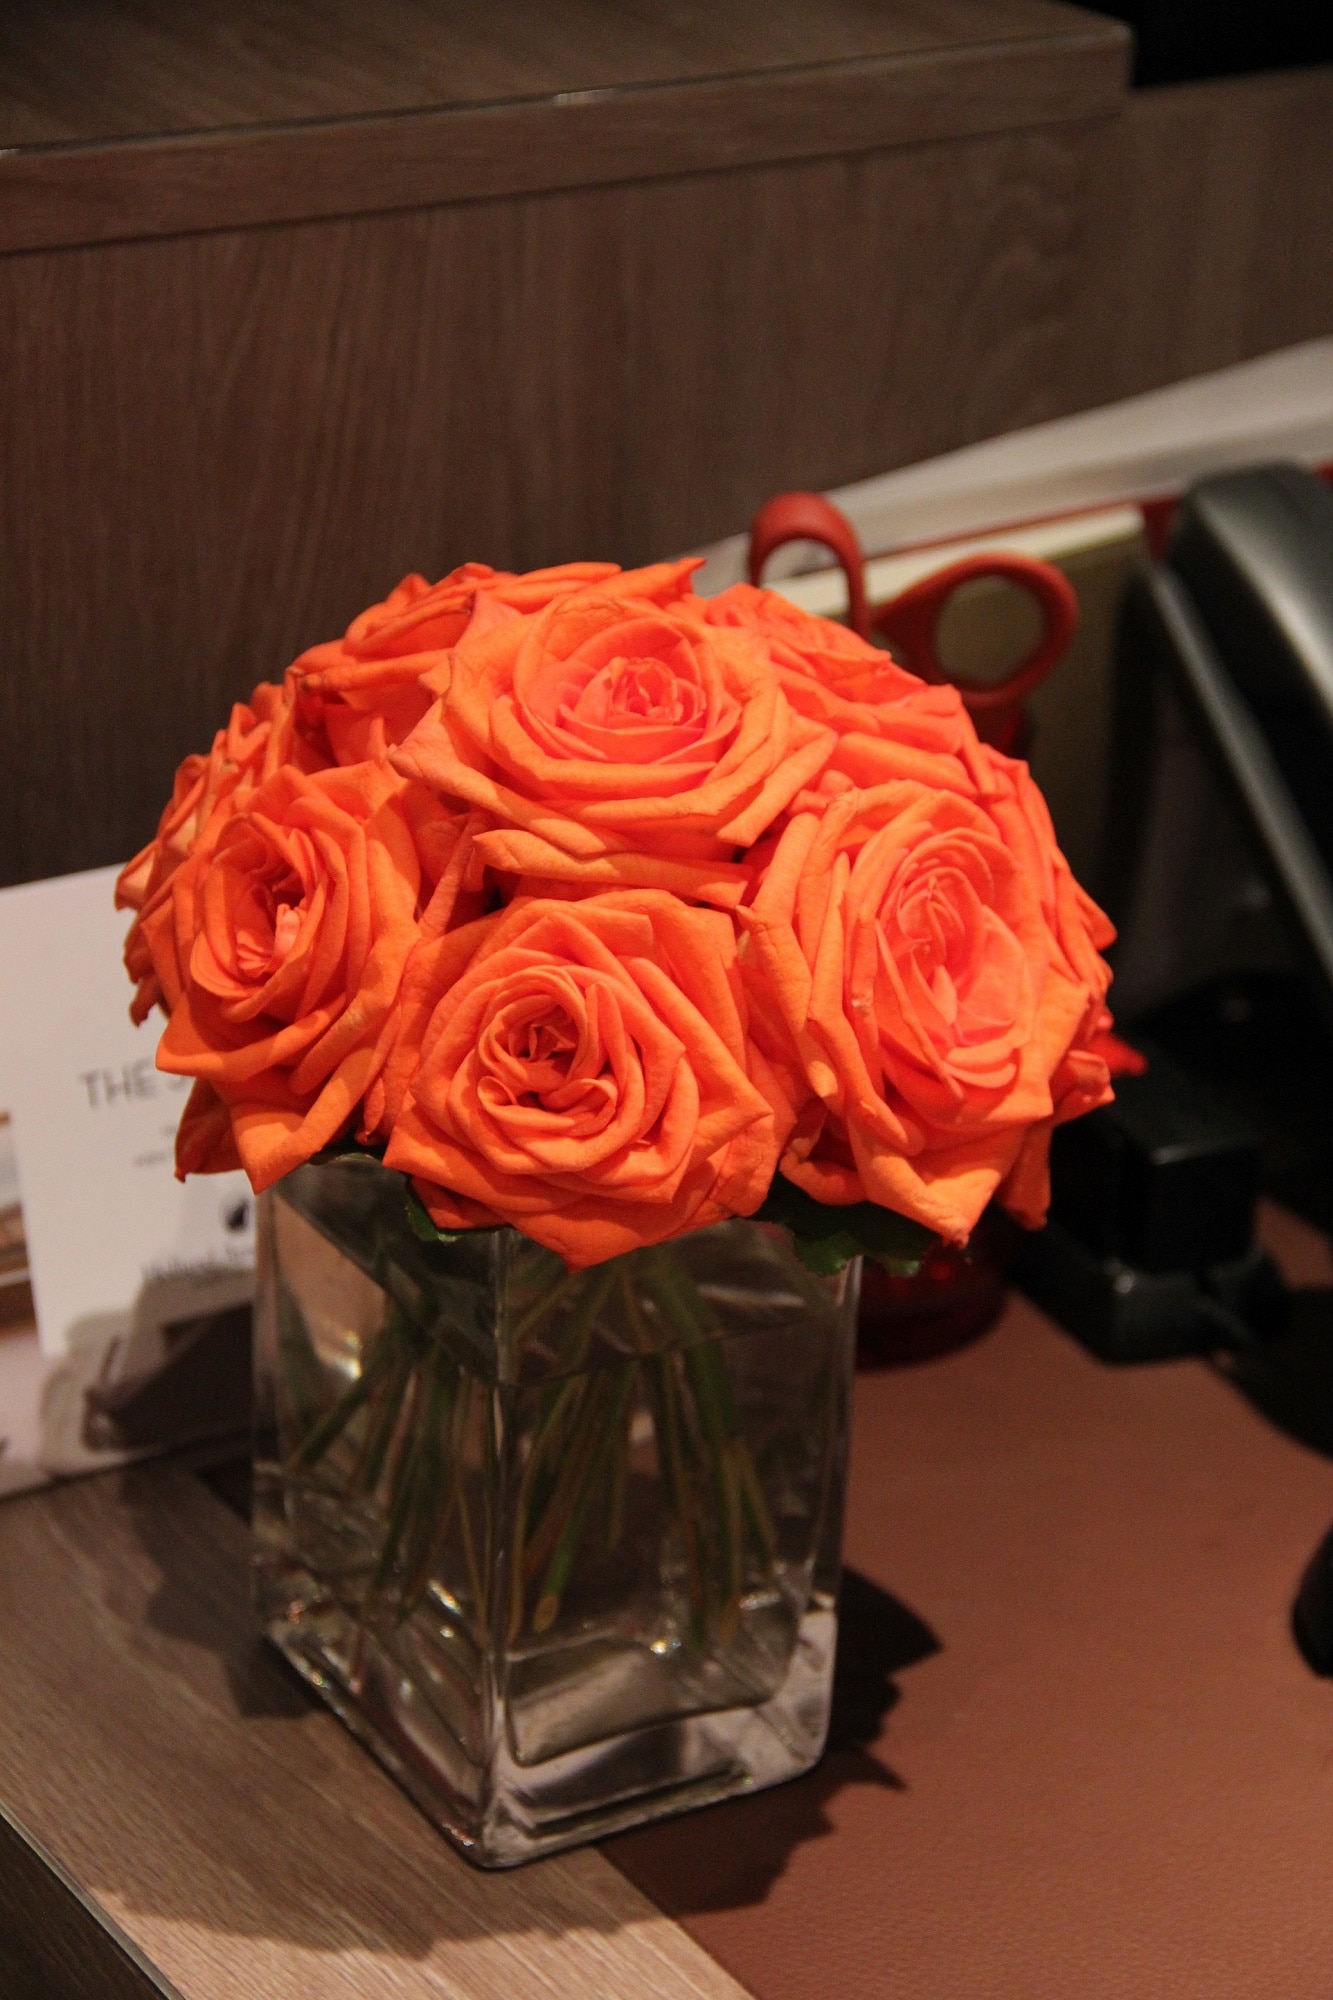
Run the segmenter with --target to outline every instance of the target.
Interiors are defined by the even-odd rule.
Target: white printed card
[[[37,1327],[0,1326],[0,1493],[48,1474],[85,1470],[172,1439],[171,1396],[197,1412],[214,1393],[199,1377],[202,1323],[247,1303],[253,1284],[253,1197],[241,1172],[177,1182],[174,1175],[173,1133],[191,1083],[156,1071],[154,1057],[161,1018],[135,1028],[127,1015],[131,990],[120,959],[128,915],[113,908],[114,868],[0,890],[0,1118],[7,1112],[16,1188],[0,1191],[0,1208],[17,1204]]]

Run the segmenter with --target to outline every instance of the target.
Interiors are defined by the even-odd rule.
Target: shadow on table
[[[833,1831],[826,1809],[832,1799],[848,1786],[869,1785],[889,1790],[904,1790],[902,1780],[870,1749],[901,1694],[893,1676],[940,1651],[941,1641],[910,1608],[856,1571],[845,1570],[839,1604],[839,1641],[828,1748],[822,1763],[801,1780],[606,1840],[601,1849],[664,1913],[677,1918],[763,1903],[795,1848]]]
[[[147,1609],[146,1622],[156,1631],[212,1655],[222,1663],[236,1714],[247,1719],[300,1718],[318,1705],[295,1671],[260,1634],[251,1599],[248,1550],[238,1550],[233,1522],[194,1508],[187,1519],[161,1504],[152,1467],[122,1474],[122,1489],[131,1509],[139,1544],[156,1566],[159,1580]],[[250,1460],[233,1452],[206,1455],[194,1474],[249,1527]]]
[[[134,1544],[122,1550],[119,1616],[157,1636],[151,1645],[133,1647],[133,1700],[142,1702],[147,1673],[156,1703],[151,1742],[160,1745],[171,1835],[141,1861],[108,1831],[87,1873],[95,1891],[113,1890],[124,1909],[325,1951],[369,1948],[394,1958],[426,1959],[447,1941],[515,1933],[570,1921],[570,1884],[541,1868],[485,1876],[466,1867],[345,1733],[331,1725],[284,1662],[258,1638],[248,1600],[247,1539],[236,1517],[245,1508],[244,1467],[207,1468],[217,1506],[180,1462],[133,1468],[119,1476],[119,1528]],[[844,1574],[832,1725],[826,1759],[804,1779],[603,1843],[609,1860],[670,1915],[761,1903],[796,1846],[831,1831],[828,1803],[848,1785],[902,1790],[901,1780],[871,1749],[900,1693],[894,1676],[939,1650],[939,1640],[908,1607],[854,1571]],[[579,1924],[617,1929],[626,1915],[613,1894],[575,1898]],[[132,1698],[114,1674],[103,1695],[112,1706]]]

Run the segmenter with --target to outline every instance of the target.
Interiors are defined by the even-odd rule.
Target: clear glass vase
[[[831,1280],[808,1273],[780,1228],[735,1220],[579,1273],[511,1228],[426,1243],[409,1226],[402,1177],[355,1158],[295,1171],[262,1204],[257,1330],[256,1591],[266,1633],[472,1860],[502,1866],[801,1773],[822,1754],[830,1700],[858,1266]]]

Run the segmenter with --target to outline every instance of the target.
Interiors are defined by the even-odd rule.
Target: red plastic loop
[[[1078,620],[1077,596],[1062,573],[1049,564],[1019,554],[997,553],[967,557],[931,574],[870,614],[872,627],[889,645],[904,666],[928,682],[955,684],[984,739],[1002,745],[1016,734],[1019,706],[1062,659]],[[938,658],[936,639],[939,621],[948,600],[961,585],[982,578],[998,578],[1021,588],[1034,598],[1042,615],[1043,629],[1038,640],[1004,681],[976,684],[946,670]]]
[[[759,586],[767,561],[778,548],[794,541],[811,541],[828,548],[842,568],[847,582],[850,626],[861,638],[870,638],[870,619],[864,581],[864,562],[856,531],[838,508],[818,493],[794,491],[774,496],[759,509],[750,527],[749,582]]]
[[[760,508],[751,525],[749,579],[757,587],[769,559],[778,548],[796,540],[811,541],[827,548],[843,570],[848,588],[848,624],[861,638],[883,638],[903,666],[928,682],[956,684],[982,738],[1007,752],[1021,753],[1026,727],[1021,703],[1062,659],[1078,620],[1076,593],[1059,570],[1036,559],[1012,553],[979,554],[948,564],[873,611],[866,598],[864,560],[855,529],[838,508],[819,493],[796,491],[776,495]],[[949,673],[939,660],[936,639],[939,620],[950,597],[962,584],[982,578],[999,578],[1029,592],[1042,614],[1043,634],[1006,679],[982,685]]]

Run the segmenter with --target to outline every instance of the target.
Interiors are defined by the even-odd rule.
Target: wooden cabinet
[[[1130,96],[1125,32],[1110,20],[1042,0],[717,0],[711,6],[477,0],[251,0],[177,9],[165,0],[105,0],[75,11],[20,5],[0,15],[0,880],[22,879],[121,858],[147,837],[179,756],[206,742],[228,704],[415,567],[433,576],[468,556],[521,567],[587,554],[636,562],[735,530],[774,488],[833,485],[1333,328],[1333,73],[1319,71]]]

